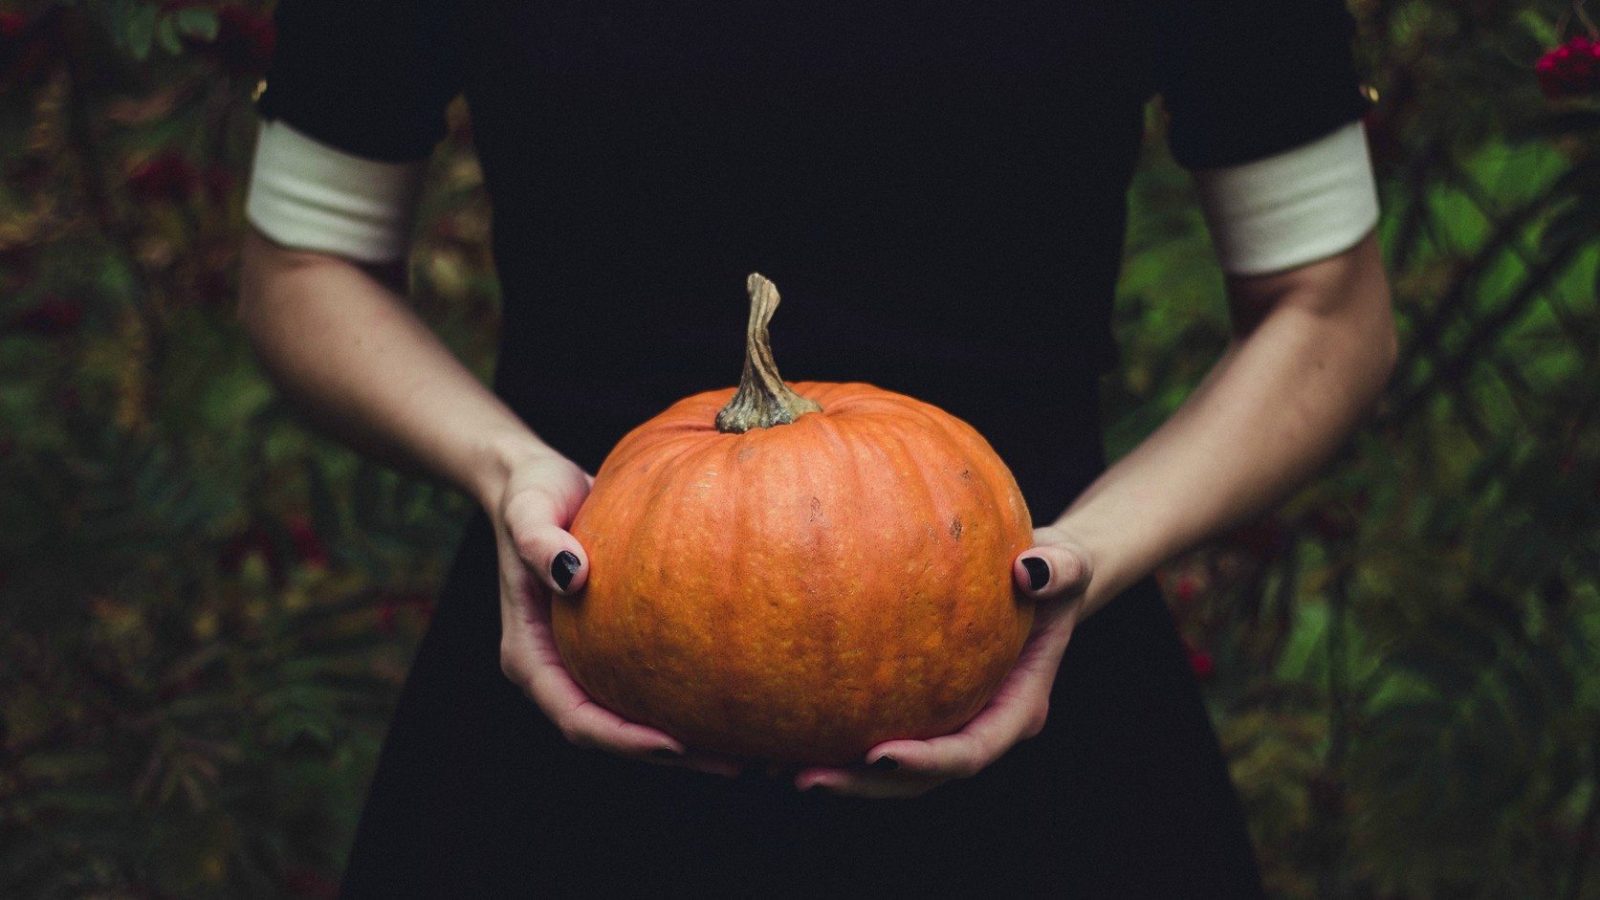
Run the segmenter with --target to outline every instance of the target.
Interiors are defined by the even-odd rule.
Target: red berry
[[[176,152],[168,151],[137,165],[130,174],[127,181],[130,190],[139,200],[178,203],[183,202],[198,185],[199,176],[194,167],[186,158]]]
[[[200,52],[211,57],[225,72],[238,77],[254,77],[265,73],[270,63],[275,46],[275,24],[273,19],[245,6],[233,5],[217,8],[218,28],[216,36],[209,43],[187,38],[187,43],[198,48]]]
[[[25,29],[28,23],[26,17],[20,13],[8,11],[0,13],[0,41],[10,41],[18,37]]]
[[[84,313],[82,305],[77,301],[55,295],[51,295],[32,308],[17,314],[8,325],[13,330],[51,337],[61,336],[75,331],[82,322]]]
[[[297,514],[289,517],[285,523],[296,554],[300,561],[309,566],[320,568],[326,567],[330,559],[325,545],[306,516]]]
[[[1572,38],[1562,45],[1547,52],[1535,63],[1535,71],[1542,91],[1547,98],[1558,99],[1600,92],[1600,45],[1583,34]]]
[[[1187,574],[1178,578],[1174,585],[1174,596],[1181,602],[1185,604],[1192,603],[1198,596],[1201,590],[1200,580],[1194,576]]]
[[[379,604],[377,610],[377,626],[380,632],[387,635],[394,634],[396,627],[396,622],[400,604],[390,597],[385,597]]]
[[[1189,664],[1197,680],[1204,682],[1209,680],[1215,675],[1215,664],[1211,655],[1205,651],[1197,647],[1188,639],[1184,638],[1184,645]]]

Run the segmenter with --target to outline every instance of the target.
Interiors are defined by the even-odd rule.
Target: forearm
[[[484,504],[515,460],[551,451],[445,347],[397,294],[360,267],[337,258],[280,247],[251,230],[243,251],[239,315],[260,360],[279,387],[315,425],[360,451],[399,468],[441,478]]]
[[[1085,546],[1093,560],[1094,576],[1084,602],[1086,616],[1166,560],[1225,527],[1256,514],[1297,486],[1331,455],[1380,392],[1394,363],[1394,337],[1387,286],[1371,236],[1346,255],[1277,282],[1265,278],[1233,285],[1236,334],[1228,348],[1198,388],[1166,423],[1089,487],[1055,523]]]

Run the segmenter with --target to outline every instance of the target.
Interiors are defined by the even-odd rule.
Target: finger
[[[587,555],[579,541],[570,533],[545,519],[524,518],[519,525],[508,517],[508,526],[517,555],[524,565],[534,572],[545,589],[557,595],[569,596],[580,592],[586,583],[588,572]]]
[[[1019,588],[1027,595],[1039,600],[1065,599],[1080,593],[1087,585],[1091,574],[1086,560],[1081,553],[1069,547],[1058,545],[1037,545],[1019,555],[1013,564],[1014,579]]]
[[[826,767],[815,767],[802,770],[795,778],[795,787],[801,791],[818,790],[841,796],[849,796],[870,799],[906,799],[923,795],[948,779],[937,779],[871,769],[849,769]]]
[[[1036,735],[1042,729],[1048,708],[1047,693],[1041,694],[1034,683],[1048,684],[1048,674],[1038,675],[1025,658],[987,707],[957,733],[925,740],[894,740],[877,745],[867,752],[865,769],[816,767],[804,770],[796,776],[796,787],[802,791],[815,787],[843,795],[873,798],[915,797],[951,779],[972,777],[994,763],[1019,741]]]
[[[572,677],[560,661],[543,621],[534,621],[522,638],[513,642],[513,652],[524,657],[511,668],[524,674],[523,690],[548,716],[570,743],[643,759],[653,753],[659,758],[678,758],[685,754],[684,746],[664,732],[626,720],[595,702]]]
[[[680,742],[663,732],[645,725],[628,721],[585,696],[578,704],[553,720],[567,740],[578,746],[600,750],[617,755],[655,762],[675,762],[684,760],[687,755],[686,748]]]
[[[541,604],[530,604],[521,610],[513,611],[503,630],[502,669],[552,721],[570,743],[643,759],[651,754],[670,759],[682,757],[685,753],[683,745],[663,732],[637,723],[629,722],[595,702],[572,677],[560,660],[547,617],[541,614]]]
[[[944,777],[919,775],[907,772],[890,770],[880,765],[867,767],[833,768],[818,767],[801,771],[795,778],[796,787],[802,790],[819,791],[835,795],[875,799],[903,799],[921,796],[950,780]]]
[[[687,768],[697,771],[733,778],[742,773],[742,766],[733,759],[705,752],[688,752],[682,744],[658,729],[625,720],[587,697],[569,714],[556,722],[566,740],[576,745],[657,764]]]
[[[940,780],[971,777],[996,761],[1020,741],[1035,736],[1042,729],[1048,710],[1048,697],[1024,682],[1032,679],[1014,678],[1005,683],[990,704],[957,733],[924,740],[900,740],[884,742],[870,749],[866,755],[867,765],[887,767],[883,760],[889,760],[896,771],[910,777]]]
[[[961,732],[924,741],[898,741],[885,744],[870,753],[869,769],[890,768],[882,761],[892,760],[894,769],[900,780],[910,780],[940,782],[976,775],[993,762],[1020,739],[1020,727],[1009,738],[995,734]]]

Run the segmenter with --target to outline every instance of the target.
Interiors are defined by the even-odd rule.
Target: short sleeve
[[[263,121],[283,120],[305,136],[337,150],[382,162],[407,162],[426,158],[446,133],[445,108],[461,88],[461,51],[454,4],[438,0],[279,0],[273,15],[278,37],[264,88],[255,105]]]
[[[1177,0],[1162,25],[1156,68],[1157,89],[1169,114],[1168,139],[1175,160],[1188,169],[1217,168],[1255,161],[1318,139],[1363,116],[1370,105],[1361,88],[1352,53],[1356,24],[1342,0]]]
[[[1233,275],[1257,275],[1283,271],[1334,255],[1353,246],[1376,225],[1379,217],[1379,201],[1363,122],[1356,121],[1340,126],[1328,135],[1258,160],[1219,168],[1194,170],[1195,182],[1204,215],[1222,270]]]

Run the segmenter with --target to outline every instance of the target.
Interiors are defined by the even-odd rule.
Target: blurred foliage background
[[[428,481],[400,477],[308,432],[262,375],[233,316],[242,205],[255,124],[250,101],[274,43],[266,6],[210,0],[84,0],[0,4],[0,896],[331,896],[388,715],[467,512],[466,499]],[[1380,409],[1329,470],[1276,513],[1167,566],[1162,576],[1248,807],[1270,890],[1281,897],[1600,897],[1600,659],[1600,319],[1595,308],[1600,235],[1600,64],[1582,8],[1551,2],[1354,0],[1363,70],[1379,100],[1367,123],[1384,205],[1381,231],[1402,327],[1403,358]],[[1112,452],[1128,449],[1194,386],[1227,336],[1222,285],[1186,174],[1167,157],[1159,108],[1152,106],[1117,317],[1127,367],[1106,386]],[[415,308],[476,371],[488,377],[500,304],[486,243],[488,215],[465,108],[457,101],[450,136],[435,155],[410,265]]]

